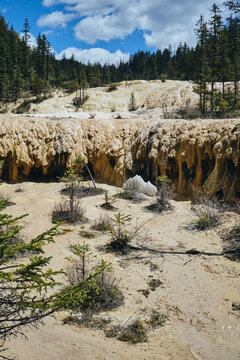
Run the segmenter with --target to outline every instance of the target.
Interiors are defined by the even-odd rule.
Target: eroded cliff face
[[[8,118],[0,117],[0,158],[4,160],[2,172],[2,178],[9,181],[18,181],[28,179],[43,179],[61,176],[74,158],[81,153],[87,156],[89,164],[93,171],[96,179],[112,184],[121,185],[125,179],[136,174],[142,175],[145,179],[154,182],[156,176],[164,174],[168,175],[176,185],[177,193],[184,195],[189,193],[191,183],[213,193],[225,196],[240,196],[240,167],[239,163],[240,149],[240,120],[198,120],[194,121],[176,120],[143,121],[133,120],[101,120],[93,119],[87,120],[65,119],[57,121],[53,119],[31,118],[17,118],[8,116]]]

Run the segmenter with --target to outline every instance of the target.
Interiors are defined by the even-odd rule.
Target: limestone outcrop
[[[81,153],[87,156],[90,166],[94,173],[96,179],[112,184],[121,185],[128,177],[139,174],[146,180],[153,182],[158,175],[168,175],[176,185],[177,193],[184,195],[189,193],[191,184],[202,187],[207,191],[225,196],[240,196],[240,168],[239,164],[240,150],[240,120],[166,120],[152,121],[131,119],[127,120],[106,120],[90,119],[86,120],[68,119],[52,119],[6,116],[0,117],[0,158],[5,161],[2,170],[2,179],[9,181],[18,181],[28,179],[36,179],[55,178],[62,175],[65,169],[70,166],[71,160]]]

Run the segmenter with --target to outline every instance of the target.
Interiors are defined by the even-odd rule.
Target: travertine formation
[[[88,98],[83,106],[76,111],[81,112],[124,112],[128,111],[131,94],[133,93],[135,98],[136,106],[138,110],[160,108],[162,113],[166,111],[171,112],[180,108],[186,108],[186,106],[195,107],[199,99],[198,95],[193,90],[194,85],[193,82],[169,80],[163,83],[159,80],[149,81],[138,80],[136,81],[126,81],[116,84],[116,90],[114,91],[108,92],[108,87],[88,88],[86,92]],[[77,110],[73,104],[73,99],[76,95],[75,92],[67,96],[62,91],[55,91],[52,98],[38,104],[32,104],[29,113],[54,114],[66,114]]]
[[[69,119],[18,118],[10,115],[0,117],[0,158],[4,160],[2,171],[2,178],[11,181],[27,179],[53,178],[62,174],[66,168],[70,166],[71,160],[81,153],[87,156],[90,166],[94,172],[95,178],[111,184],[121,185],[125,179],[136,174],[142,175],[145,180],[149,180],[153,182],[158,175],[165,174],[169,176],[176,185],[178,194],[188,194],[190,190],[190,185],[203,186],[205,190],[225,196],[223,197],[240,195],[240,168],[239,164],[240,146],[239,142],[240,130],[240,120],[196,120],[192,121],[182,120],[107,120],[89,119],[85,120]]]

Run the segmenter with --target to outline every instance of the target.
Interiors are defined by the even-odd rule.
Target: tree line
[[[185,43],[180,43],[176,51],[172,51],[171,46],[163,50],[158,50],[154,52],[146,51],[139,51],[131,56],[128,62],[120,61],[118,65],[84,64],[76,60],[74,55],[68,60],[65,55],[61,60],[57,60],[51,50],[51,46],[45,35],[38,34],[36,47],[30,47],[30,26],[27,18],[24,23],[22,35],[18,34],[13,27],[9,27],[3,16],[0,16],[0,101],[4,102],[15,101],[19,98],[34,95],[46,94],[49,89],[57,87],[66,89],[70,91],[79,90],[80,98],[79,106],[84,100],[84,91],[87,86],[94,87],[126,80],[134,80],[141,79],[152,80],[166,78],[176,80],[193,80],[197,85],[197,91],[199,95],[199,105],[202,115],[209,111],[213,112],[217,108],[225,111],[228,107],[234,109],[238,108],[238,83],[240,75],[240,23],[238,15],[240,10],[239,1],[228,1],[224,4],[231,12],[227,19],[223,17],[221,10],[216,4],[212,4],[210,21],[206,22],[202,15],[196,25],[195,30],[198,44],[194,47],[190,47]],[[234,92],[230,91],[226,84],[229,80],[234,83]],[[216,82],[221,82],[222,90],[216,89]]]

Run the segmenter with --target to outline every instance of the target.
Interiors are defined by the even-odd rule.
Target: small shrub
[[[6,193],[0,192],[0,206],[6,207],[9,206],[16,204],[15,203],[11,201],[11,197],[10,195]],[[1,185],[1,180],[0,183]]]
[[[15,190],[16,193],[23,192],[24,192],[24,189],[20,186],[18,186]]]
[[[167,317],[166,315],[160,313],[156,310],[152,310],[145,321],[140,321],[142,320],[137,319],[130,323],[129,324],[129,320],[123,325],[113,325],[109,328],[105,329],[105,333],[106,337],[112,338],[116,338],[116,339],[124,342],[128,342],[134,344],[145,342],[148,340],[147,331],[150,329],[156,329],[157,327],[161,327],[165,324]]]
[[[74,193],[74,196],[79,198],[95,196],[99,195],[104,193],[104,190],[100,188],[96,188],[89,186],[78,185],[76,184],[73,189]],[[70,186],[68,185],[67,184],[65,188],[61,190],[61,194],[70,196],[72,190]]]
[[[153,279],[149,281],[148,284],[150,288],[151,291],[156,291],[154,290],[162,285],[164,284],[158,279]]]
[[[143,324],[144,323],[139,320],[138,319],[136,320],[130,324],[122,328],[119,332],[116,338],[121,341],[126,342],[128,342],[134,344],[145,342],[147,342],[148,338],[147,335],[147,331]]]
[[[185,107],[187,108],[182,108],[177,110],[174,116],[175,117],[183,119],[194,119],[201,118],[201,112],[198,108],[190,107]]]
[[[25,101],[17,107],[14,111],[14,113],[19,114],[27,113],[30,110],[31,106],[31,102],[29,101]]]
[[[104,214],[105,215],[100,215],[98,219],[96,220],[95,221],[92,228],[95,230],[104,232],[106,231],[110,231],[112,228],[112,221],[110,217],[108,215]]]
[[[123,303],[123,295],[118,287],[116,278],[112,275],[112,266],[103,260],[101,260],[97,265],[90,265],[93,261],[89,246],[90,245],[84,243],[83,245],[75,245],[71,246],[72,251],[79,257],[76,259],[69,259],[70,263],[67,268],[68,283],[71,286],[79,285],[81,289],[86,295],[85,299],[81,300],[81,302],[77,302],[71,309],[75,311],[95,311],[95,312],[112,309],[119,306]],[[95,273],[95,276],[91,275]],[[86,279],[92,279],[89,281]]]
[[[113,196],[111,196],[110,197],[109,192],[108,190],[104,190],[104,196],[105,202],[100,206],[106,210],[113,210],[117,209],[110,203],[114,200]]]
[[[215,215],[212,216],[211,212],[210,214],[210,209],[206,210],[205,208],[204,212],[208,213],[205,215],[200,215],[198,220],[195,223],[194,228],[198,230],[203,230],[211,228],[217,225],[218,222],[216,220]]]
[[[81,205],[80,201],[78,200],[73,200],[73,202],[66,201],[56,204],[55,207],[52,212],[52,222],[54,223],[61,222],[70,223],[74,223],[81,222],[85,220],[84,216],[85,212],[85,210]]]
[[[150,293],[150,290],[148,289],[139,289],[138,292],[143,294],[147,299]]]
[[[81,230],[79,233],[80,236],[84,238],[91,239],[96,238],[97,234],[96,236],[96,233],[87,231],[85,230]]]
[[[83,101],[83,98],[79,97],[74,98],[73,100],[73,104],[77,109],[79,108],[88,100],[89,96],[87,95],[86,94]]]
[[[240,226],[238,225],[235,226],[229,230],[225,231],[222,235],[223,240],[225,243],[224,248],[223,246],[224,256],[232,260],[235,260],[240,261]]]
[[[123,190],[118,196],[124,199],[128,199],[136,202],[140,202],[144,200],[144,195],[139,191],[141,188],[141,186],[138,179],[134,178],[130,178],[123,186]]]
[[[172,210],[174,208],[173,205],[171,205],[170,201],[173,197],[174,192],[173,191],[170,187],[171,180],[166,176],[161,176],[156,179],[158,180],[160,184],[161,185],[157,187],[157,193],[155,199],[155,201],[150,205],[146,207],[148,210],[156,212],[160,212]]]
[[[240,302],[236,302],[232,303],[232,310],[235,311],[240,311]]]
[[[201,190],[197,189],[194,189],[193,194],[193,200],[192,209],[194,212],[198,217],[198,219],[194,222],[192,227],[195,229],[199,230],[203,230],[208,229],[214,227],[218,225],[220,220],[220,214],[222,211],[222,207],[219,200],[216,199],[212,197],[207,194],[204,194]]]
[[[117,90],[117,88],[116,84],[110,84],[110,85],[107,90],[108,92],[112,92]]]
[[[113,227],[111,231],[111,240],[105,247],[106,251],[124,254],[128,253],[132,248],[130,244],[131,241],[136,239],[139,240],[143,238],[147,240],[148,234],[144,230],[143,226],[147,223],[146,221],[136,225],[131,228],[128,228],[128,225],[131,221],[132,217],[129,215],[124,215],[120,213],[114,215],[114,219],[112,217]]]
[[[128,110],[131,112],[137,110],[136,102],[135,97],[133,92],[132,91],[130,98],[129,104],[128,106]]]
[[[167,78],[167,74],[163,73],[160,75],[161,81],[162,83],[166,82]]]
[[[154,329],[158,327],[162,327],[165,324],[166,320],[166,315],[162,314],[155,310],[153,310],[150,315],[149,319],[147,320],[147,324],[151,326]]]
[[[126,189],[122,189],[124,190],[117,195],[117,196],[123,199],[130,200],[134,202],[140,203],[141,202],[144,200],[144,195],[134,190]]]
[[[119,115],[121,114],[117,115],[116,119],[122,119],[121,115]]]
[[[67,317],[63,319],[63,324],[73,325],[77,326],[82,327],[93,329],[104,330],[109,323],[110,323],[110,319],[95,317],[92,316],[92,314],[83,314],[80,318],[77,316],[67,316]]]

